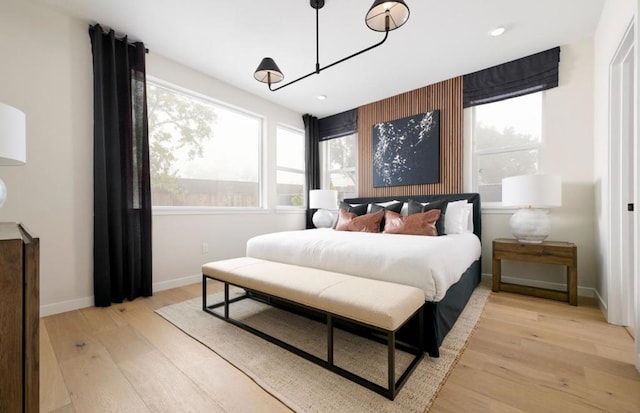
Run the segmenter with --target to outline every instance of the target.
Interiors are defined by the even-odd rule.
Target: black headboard
[[[354,204],[369,203],[376,203],[396,200],[405,202],[411,199],[420,202],[431,202],[437,200],[444,199],[450,202],[461,200],[466,200],[473,204],[473,216],[474,232],[480,240],[482,230],[481,223],[480,195],[476,193],[460,193],[456,194],[419,195],[403,196],[366,197],[356,198],[348,198],[343,201]]]

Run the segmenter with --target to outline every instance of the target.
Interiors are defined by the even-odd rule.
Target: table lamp
[[[561,206],[561,177],[553,175],[523,175],[510,177],[502,179],[502,205],[521,208],[510,218],[510,227],[513,235],[519,242],[528,243],[542,243],[549,234],[551,225],[547,209]]]
[[[335,218],[334,213],[330,210],[335,210],[337,207],[337,191],[333,190],[325,190],[322,189],[318,190],[310,190],[309,195],[309,209],[317,209],[312,218],[313,224],[318,228],[328,228],[332,227]]]
[[[0,102],[0,166],[21,165],[25,164],[26,160],[26,122],[24,113],[10,106]],[[7,199],[7,187],[0,178],[0,208]]]

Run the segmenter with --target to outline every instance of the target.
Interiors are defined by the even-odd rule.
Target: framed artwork
[[[373,126],[373,187],[383,187],[433,183],[439,182],[439,109],[429,112],[388,122],[379,123]]]

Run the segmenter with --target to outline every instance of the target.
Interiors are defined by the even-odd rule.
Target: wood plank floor
[[[287,408],[235,368],[153,312],[157,308],[201,295],[200,284],[158,292],[153,297],[104,308],[89,308],[52,316],[41,319],[41,412],[288,412]],[[634,343],[626,330],[606,323],[600,311],[592,301],[581,300],[579,306],[501,292],[492,294],[474,334],[432,407],[433,412],[640,412],[640,375],[634,366]]]

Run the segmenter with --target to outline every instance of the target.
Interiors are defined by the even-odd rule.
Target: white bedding
[[[332,229],[313,229],[308,230],[280,232],[253,237],[247,243],[247,256],[297,265],[310,267],[414,286],[424,290],[426,301],[440,301],[450,286],[456,283],[469,266],[480,257],[481,247],[479,239],[472,233],[454,234],[437,237],[393,234],[336,231]]]

